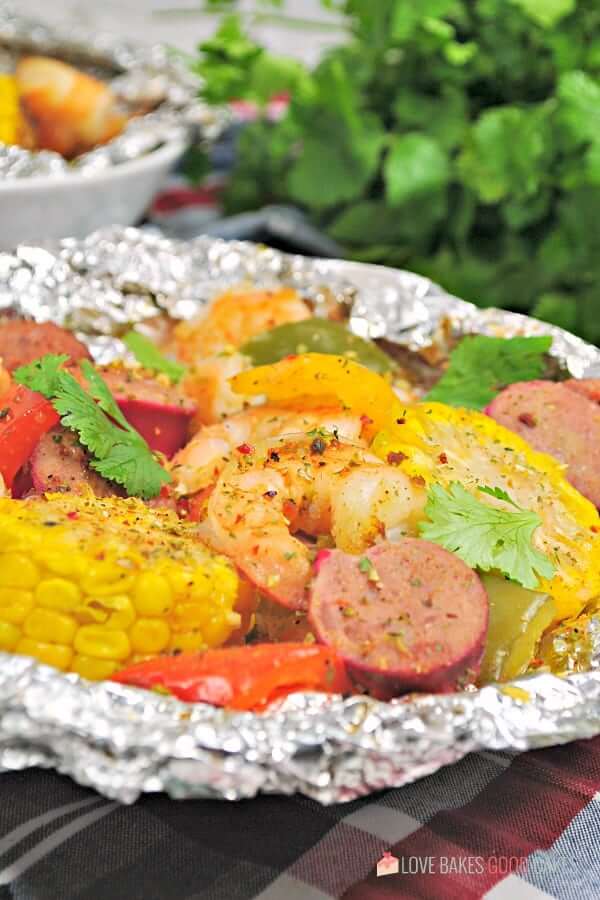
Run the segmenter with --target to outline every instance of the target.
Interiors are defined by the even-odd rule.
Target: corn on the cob
[[[399,423],[378,435],[373,445],[373,450],[385,460],[393,453],[407,475],[447,486],[455,480],[474,493],[479,485],[502,487],[522,508],[537,512],[543,522],[534,536],[535,544],[556,564],[556,575],[550,580],[543,579],[540,589],[552,596],[556,603],[557,621],[579,613],[587,603],[600,594],[600,572],[598,567],[600,519],[594,506],[573,488],[564,478],[564,467],[551,457],[535,451],[521,438],[482,413],[434,402],[426,402],[407,407]]]
[[[0,650],[29,655],[64,671],[73,671],[89,679],[105,679],[123,665],[165,652],[192,651],[221,646],[240,623],[240,616],[234,611],[238,590],[238,578],[228,560],[214,555],[198,542],[191,527],[166,510],[148,508],[138,500],[55,494],[29,500],[0,499]]]
[[[20,116],[18,93],[16,81],[12,75],[0,74],[0,141],[7,143],[15,143],[17,139],[19,126]]]

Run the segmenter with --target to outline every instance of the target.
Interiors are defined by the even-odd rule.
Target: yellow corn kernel
[[[188,631],[196,627],[201,627],[212,615],[213,609],[206,604],[196,603],[180,603],[175,606],[173,618],[173,628],[177,631]]]
[[[84,556],[50,548],[43,547],[35,551],[35,556],[37,561],[52,574],[65,577],[71,577],[79,579],[85,573],[88,562]]]
[[[200,630],[193,632],[174,633],[171,638],[170,643],[168,648],[170,652],[195,652],[207,649],[208,646],[204,639],[202,632]]]
[[[124,594],[130,592],[135,582],[135,575],[127,568],[122,568],[114,562],[107,561],[105,562],[98,562],[91,565],[81,580],[81,587],[84,593],[103,597],[118,594]]]
[[[17,82],[14,76],[6,74],[0,74],[0,141],[8,144],[12,144],[16,143],[18,135],[20,118],[20,113]]]
[[[24,554],[18,553],[0,553],[0,587],[12,587],[24,589],[30,589],[35,587],[40,577],[39,569],[36,565],[29,557]]]
[[[66,644],[71,644],[77,630],[77,625],[71,617],[63,613],[38,607],[30,613],[24,622],[23,631],[26,637],[49,643]]]
[[[136,619],[135,609],[131,600],[127,595],[115,595],[97,598],[93,597],[86,598],[78,608],[76,615],[82,624],[94,623],[103,625],[110,630],[128,630]]]
[[[0,588],[0,620],[14,624],[21,624],[32,609],[34,605],[34,596],[31,592],[27,591],[10,588]]]
[[[141,573],[138,579],[134,590],[133,599],[137,612],[143,616],[153,617],[164,616],[171,612],[173,605],[173,591],[168,581],[164,576],[151,572]]]
[[[73,658],[71,665],[71,670],[82,677],[91,680],[97,680],[108,679],[120,666],[116,661],[101,659],[83,655],[76,654]]]
[[[81,592],[78,586],[72,582],[62,578],[45,579],[38,584],[35,594],[35,600],[40,606],[65,612],[73,612],[79,603],[81,598]]]
[[[0,624],[0,651],[13,651],[21,635],[20,630],[13,624],[2,621]]]
[[[226,641],[232,629],[231,623],[221,615],[217,615],[210,618],[203,626],[202,630],[204,639],[209,646],[218,646]],[[239,624],[239,616],[232,621]]]
[[[75,651],[82,655],[103,659],[123,661],[131,654],[131,648],[128,636],[124,631],[114,630],[108,630],[104,627],[99,625],[85,625],[80,627],[75,636],[74,647]]]
[[[73,655],[71,647],[34,640],[27,638],[22,638],[14,648],[16,653],[34,657],[43,663],[64,671],[69,668]]]
[[[132,648],[134,652],[145,654],[158,654],[166,648],[169,642],[170,636],[170,629],[164,620],[159,619],[141,618],[133,625],[129,634]]]

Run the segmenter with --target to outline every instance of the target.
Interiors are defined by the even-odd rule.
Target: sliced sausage
[[[89,455],[79,443],[75,434],[59,425],[50,430],[39,442],[31,457],[31,479],[35,493],[56,492],[69,492],[80,493],[90,489],[96,496],[103,497],[122,495],[121,489],[106,480],[89,467]]]
[[[416,538],[407,538],[398,543],[384,542],[370,549],[359,559],[335,549],[320,561],[310,594],[309,617],[316,639],[334,648],[346,662],[349,673],[358,685],[384,700],[410,690],[450,691],[476,677],[482,657],[488,622],[488,598],[479,576],[455,555],[432,543]]]
[[[486,410],[490,416],[522,437],[536,450],[549,454],[567,466],[566,476],[573,486],[597,506],[600,506],[600,408],[583,393],[568,387],[561,383],[535,381],[513,384],[502,391],[492,402]]]
[[[5,367],[10,371],[32,362],[49,353],[68,355],[72,361],[91,358],[89,351],[72,333],[52,323],[38,323],[21,319],[5,319],[0,322],[0,356]]]
[[[571,379],[563,382],[564,386],[586,397],[591,401],[600,405],[600,379]]]
[[[188,442],[191,421],[196,411],[196,406],[184,392],[177,386],[138,370],[129,368],[120,363],[100,368],[100,372],[110,389],[126,419],[144,438],[152,450],[161,452],[170,458]]]

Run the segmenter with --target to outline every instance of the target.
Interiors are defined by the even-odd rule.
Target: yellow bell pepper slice
[[[359,415],[369,416],[376,431],[403,414],[404,406],[397,397],[389,383],[381,376],[361,365],[342,356],[316,353],[308,353],[286,358],[274,364],[256,367],[234,376],[230,381],[234,392],[248,396],[265,396],[267,403],[281,407],[300,409],[318,406],[341,406]]]
[[[483,485],[503,488],[520,507],[537,513],[543,522],[533,537],[538,550],[546,554],[557,567],[553,579],[542,579],[538,591],[551,595],[556,605],[556,621],[578,614],[588,602],[600,594],[600,518],[595,507],[570,485],[564,477],[564,467],[551,457],[535,451],[521,438],[482,413],[432,402],[409,406],[400,419],[377,435],[372,448],[382,459],[396,462],[409,476],[422,478],[426,484],[437,483],[447,486],[456,481],[485,502],[477,487]]]

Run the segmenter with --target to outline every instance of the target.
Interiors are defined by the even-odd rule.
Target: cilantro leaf
[[[507,577],[526,588],[533,589],[539,587],[539,577],[552,578],[555,568],[550,560],[533,546],[533,535],[542,522],[537,513],[520,509],[502,489],[484,488],[482,492],[510,503],[516,510],[505,510],[487,505],[465,490],[459,482],[453,482],[447,490],[440,485],[431,485],[425,510],[429,520],[420,524],[420,536],[456,553],[469,567],[483,571],[498,570]]]
[[[60,416],[62,425],[76,432],[80,442],[93,455],[89,465],[103,476],[124,487],[129,495],[149,499],[158,495],[163,484],[170,481],[170,476],[157,461],[144,439],[124,418],[106,384],[89,362],[82,363],[82,369],[90,386],[90,393],[86,392],[73,375],[64,368],[65,356],[48,355],[15,371],[14,378],[16,382],[41,393],[50,400]]]
[[[21,366],[14,371],[13,377],[16,382],[25,386],[31,390],[40,393],[46,397],[52,396],[56,391],[60,373],[70,356],[63,354],[59,355],[53,354],[48,354],[27,365]]]
[[[185,373],[186,367],[163,356],[155,345],[143,335],[135,331],[130,331],[122,340],[140,364],[151,371],[167,375],[173,383],[178,383]]]
[[[464,338],[451,354],[448,368],[442,377],[429,393],[426,399],[452,405],[482,410],[504,386],[517,382],[534,380],[544,373],[544,355],[551,348],[552,340],[551,336],[529,337],[518,337],[506,339],[478,335]]]
[[[118,405],[114,399],[108,387],[91,363],[87,360],[81,361],[81,369],[87,380],[90,394],[97,402],[99,407],[126,430],[128,430],[138,437],[142,438],[130,425],[125,418]]]

